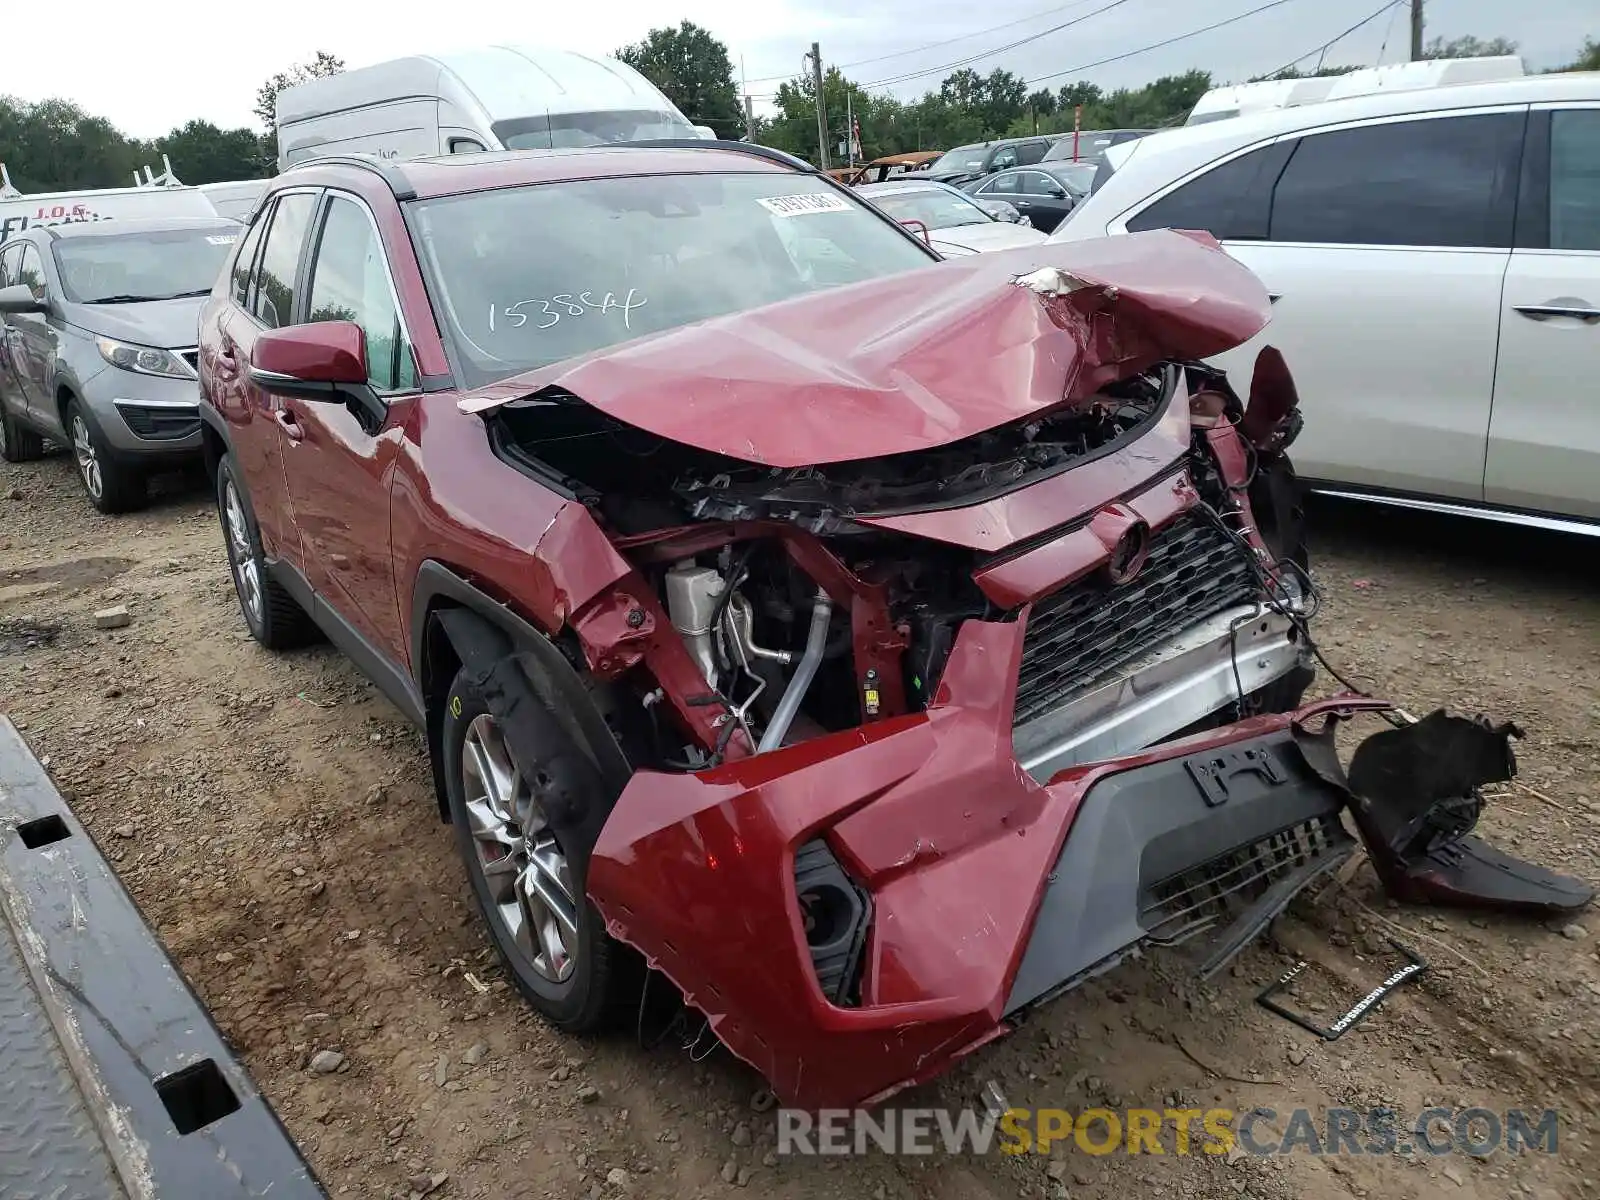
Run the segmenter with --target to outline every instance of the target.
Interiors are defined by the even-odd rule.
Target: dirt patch
[[[423,746],[405,721],[331,648],[273,657],[250,641],[235,606],[215,516],[203,488],[171,492],[149,511],[117,520],[93,513],[62,458],[1,471],[0,531],[0,587],[50,589],[0,596],[0,698],[87,823],[335,1196],[404,1197],[444,1173],[436,1196],[682,1197],[757,1194],[802,1198],[1128,1197],[1600,1197],[1600,1161],[1589,1129],[1600,1106],[1600,917],[1583,916],[1582,932],[1389,905],[1367,866],[1309,896],[1215,981],[1198,985],[1175,953],[1132,963],[1060,1000],[906,1104],[973,1105],[991,1080],[1013,1105],[1273,1109],[1259,1129],[1282,1131],[1294,1108],[1470,1106],[1561,1111],[1558,1155],[1179,1156],[1169,1130],[1164,1154],[1025,1156],[778,1159],[759,1079],[720,1051],[696,1062],[684,1036],[642,1050],[630,1030],[592,1041],[556,1036],[512,996],[473,915],[449,830],[438,822]],[[1328,598],[1319,629],[1326,652],[1352,676],[1420,713],[1439,703],[1515,721],[1526,729],[1520,779],[1492,799],[1482,829],[1509,850],[1594,880],[1600,876],[1600,602],[1592,545],[1349,508],[1317,508],[1316,566]],[[1324,1043],[1253,1004],[1255,992],[1301,957],[1315,962],[1319,982],[1292,997],[1327,1014],[1383,973],[1393,935],[1427,955],[1432,968],[1338,1042]],[[107,603],[127,604],[132,626],[96,632],[89,616]],[[320,1049],[344,1055],[340,1070],[318,1075],[307,1064]]]

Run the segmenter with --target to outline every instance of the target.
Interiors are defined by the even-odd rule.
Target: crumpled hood
[[[977,255],[686,326],[501,381],[460,402],[464,411],[479,411],[550,388],[560,389],[625,423],[675,441],[744,460],[785,468],[903,453],[943,445],[1088,395],[1161,360],[1206,358],[1242,344],[1266,325],[1271,309],[1259,279],[1203,234],[1156,231]]]
[[[197,345],[199,313],[206,296],[118,304],[71,303],[66,314],[70,323],[92,334],[146,346],[169,349],[185,349]]]

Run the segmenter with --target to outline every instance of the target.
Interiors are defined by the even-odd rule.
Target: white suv
[[[1322,490],[1600,535],[1600,74],[1573,73],[1375,95],[1249,115],[1158,134],[1109,148],[1090,197],[1051,235],[1054,242],[1163,227],[1208,230],[1262,279],[1275,301],[1274,320],[1262,335],[1218,361],[1232,373],[1246,373],[1263,343],[1279,346],[1296,378],[1307,419],[1295,453],[1301,474]]]

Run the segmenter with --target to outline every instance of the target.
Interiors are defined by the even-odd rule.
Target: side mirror
[[[29,287],[23,283],[0,288],[0,314],[46,313],[49,308],[48,301],[37,298]]]
[[[265,390],[313,399],[332,399],[342,387],[366,384],[369,377],[364,334],[360,326],[350,321],[328,321],[286,327],[264,333],[255,342],[250,371],[251,381]]]

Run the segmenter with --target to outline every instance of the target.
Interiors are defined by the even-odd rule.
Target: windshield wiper
[[[209,295],[212,289],[207,287],[202,289],[159,295],[119,294],[82,301],[87,304],[101,304],[155,302],[181,298],[192,298]]]

